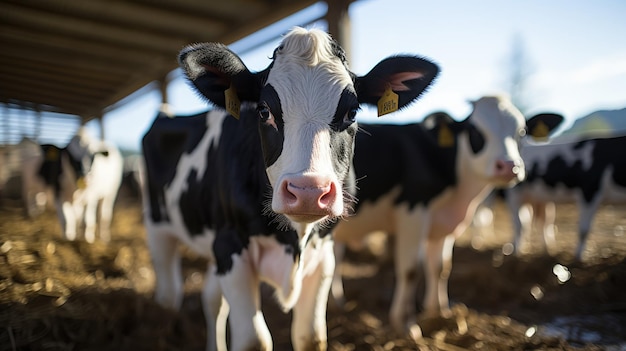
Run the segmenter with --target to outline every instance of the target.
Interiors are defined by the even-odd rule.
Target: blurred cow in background
[[[82,127],[65,148],[59,148],[53,145],[42,145],[43,155],[43,161],[39,173],[47,185],[51,186],[54,190],[56,207],[63,234],[67,240],[74,240],[77,235],[77,229],[84,221],[85,227],[84,239],[92,244],[95,240],[96,224],[98,219],[97,209],[100,204],[99,229],[100,238],[104,241],[110,241],[110,226],[115,200],[121,183],[123,162],[121,154],[115,146],[90,137]]]
[[[38,174],[43,158],[41,147],[37,142],[27,137],[23,137],[18,144],[4,146],[0,148],[0,197],[4,200],[19,200],[24,209],[25,215],[31,219],[42,213],[48,205],[50,209],[54,208],[52,202],[53,196],[51,189],[46,185]]]
[[[338,223],[333,233],[336,244],[336,258],[339,263],[344,252],[342,244],[360,240],[370,232],[381,231],[396,235],[395,246],[395,262],[396,284],[390,314],[391,325],[398,331],[415,331],[415,301],[419,261],[424,260],[426,291],[423,307],[425,316],[446,314],[449,308],[447,285],[452,263],[452,253],[455,239],[462,234],[470,223],[477,207],[495,186],[510,186],[524,179],[525,169],[519,148],[527,132],[532,132],[539,125],[543,125],[542,131],[547,132],[562,120],[561,116],[541,114],[526,121],[520,111],[505,96],[487,96],[473,102],[473,111],[467,119],[457,123],[446,113],[437,113],[427,116],[423,122],[407,125],[361,125],[355,144],[354,166],[357,179],[357,198],[356,215]],[[333,296],[341,302],[343,295],[339,272],[336,272],[332,288]]]
[[[54,195],[51,187],[49,187],[40,175],[40,169],[44,161],[44,155],[41,145],[29,138],[23,138],[17,146],[20,157],[21,165],[22,199],[26,215],[31,218],[38,216],[48,207],[53,208]]]
[[[123,168],[122,187],[124,190],[125,195],[137,200],[141,201],[141,193],[145,176],[145,168],[142,154],[132,154],[124,157],[123,164]]]
[[[515,249],[519,254],[522,237],[528,235],[532,228],[531,221],[538,218],[548,251],[555,252],[555,203],[576,202],[580,212],[578,236],[579,241],[575,253],[575,258],[581,261],[587,238],[596,212],[601,204],[626,203],[626,135],[602,138],[566,137],[557,138],[547,143],[529,145],[522,150],[522,156],[529,169],[527,179],[515,187],[506,191],[506,200],[512,215]],[[523,204],[530,204],[529,213],[520,211]]]

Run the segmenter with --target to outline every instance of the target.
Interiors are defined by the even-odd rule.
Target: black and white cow
[[[555,203],[577,203],[580,213],[578,233],[579,240],[575,254],[576,260],[581,260],[596,211],[601,204],[626,203],[626,159],[621,152],[626,149],[626,136],[592,138],[563,136],[554,139],[547,143],[540,143],[528,145],[523,149],[522,156],[529,169],[527,179],[513,188],[507,189],[506,200],[512,215],[514,234],[514,247],[519,254],[523,230],[526,235],[531,229],[532,216],[539,216],[542,232],[547,248],[552,251],[555,249],[555,232],[554,228],[555,212]],[[520,210],[523,204],[530,204],[532,213],[524,219]]]
[[[293,28],[275,51],[271,65],[261,72],[251,73],[239,58],[224,45],[215,43],[192,45],[182,51],[178,60],[196,90],[217,106],[236,112],[242,101],[238,119],[220,109],[189,117],[157,118],[143,140],[146,171],[145,223],[157,281],[155,296],[160,304],[173,308],[180,308],[183,292],[177,243],[182,242],[208,258],[209,264],[202,297],[208,329],[207,348],[213,350],[225,346],[226,315],[230,326],[230,345],[233,350],[272,349],[272,339],[261,312],[259,284],[264,281],[274,288],[278,302],[285,311],[293,308],[292,343],[296,350],[326,349],[326,305],[334,267],[333,242],[322,228],[345,215],[354,199],[348,193],[354,180],[350,171],[356,130],[355,115],[361,103],[375,105],[389,88],[399,95],[397,104],[400,108],[416,100],[438,73],[437,65],[423,59],[410,56],[397,56],[383,60],[365,76],[357,77],[348,70],[343,50],[324,31]]]
[[[369,232],[382,231],[395,235],[395,263],[396,283],[390,314],[391,325],[399,332],[415,332],[415,298],[419,261],[424,260],[426,287],[423,315],[430,316],[448,312],[447,283],[451,268],[453,246],[456,238],[462,234],[471,221],[477,206],[495,186],[509,186],[522,180],[525,174],[524,165],[519,150],[520,141],[540,120],[550,126],[554,125],[554,115],[537,115],[526,122],[520,111],[504,96],[487,96],[473,102],[473,111],[467,119],[457,123],[446,113],[435,113],[426,117],[423,122],[407,125],[359,125],[363,132],[356,135],[354,165],[357,181],[357,196],[356,215],[338,223],[333,232],[336,245],[338,263],[343,255],[343,245],[362,240]],[[338,271],[332,288],[333,296],[341,303],[343,296],[341,278]]]
[[[121,184],[123,160],[119,150],[113,145],[93,138],[81,127],[65,148],[60,148],[54,145],[42,145],[42,153],[43,159],[39,170],[39,174],[47,185],[53,188],[55,204],[63,235],[68,240],[76,240],[78,228],[84,223],[85,227],[84,234],[85,240],[90,243],[95,242],[96,224],[99,224],[99,236],[104,241],[110,241],[110,226],[112,218],[114,205]],[[98,205],[100,209],[99,217],[97,213]]]

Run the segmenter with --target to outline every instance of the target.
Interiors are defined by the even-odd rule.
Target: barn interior
[[[262,42],[280,35],[291,26],[326,20],[329,32],[350,52],[349,6],[354,0],[326,1],[321,17],[285,20],[306,8],[321,5],[315,0],[177,0],[87,0],[3,0],[0,6],[0,122],[0,148],[5,151],[23,138],[67,141],[81,124],[101,123],[107,113],[150,91],[159,91],[165,104],[168,100],[167,87],[178,66],[176,56],[187,43],[212,41],[230,44],[263,32]],[[495,205],[495,223],[476,236],[472,227],[457,243],[449,292],[454,303],[451,317],[423,321],[422,338],[417,340],[390,332],[387,315],[393,291],[393,260],[387,248],[393,244],[378,236],[368,243],[365,251],[349,254],[342,269],[346,277],[346,294],[352,297],[344,307],[328,308],[329,349],[338,350],[603,350],[605,344],[624,345],[626,332],[626,252],[623,236],[625,206],[603,207],[596,220],[596,231],[589,241],[595,255],[585,262],[574,262],[572,255],[576,241],[577,210],[573,204],[564,206],[557,224],[561,234],[559,255],[544,254],[541,239],[536,237],[527,243],[530,254],[518,258],[501,250],[509,240],[510,225],[502,202]],[[111,244],[62,241],[55,213],[49,210],[36,219],[25,217],[19,205],[17,178],[2,189],[0,200],[0,350],[54,349],[59,350],[204,350],[206,334],[200,296],[206,261],[191,252],[183,251],[186,298],[181,312],[163,309],[152,300],[154,278],[146,245],[137,185],[130,180],[121,191],[117,204]],[[264,309],[278,351],[292,349],[289,332],[290,316],[277,309],[269,289],[263,293]],[[20,161],[8,157],[0,160],[0,176],[15,177]],[[555,266],[571,274],[566,283],[554,272]],[[600,336],[597,342],[586,341],[589,333]],[[261,42],[250,42],[249,50]]]

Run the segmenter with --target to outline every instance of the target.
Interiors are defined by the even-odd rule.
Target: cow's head
[[[470,116],[463,121],[458,123],[446,122],[452,126],[453,133],[458,135],[458,156],[459,172],[470,172],[486,182],[496,186],[510,186],[524,180],[526,172],[520,149],[528,136],[541,137],[547,137],[562,122],[563,117],[559,115],[546,113],[537,115],[527,120],[506,96],[487,96],[472,102],[473,110]]]
[[[86,186],[86,178],[91,170],[95,157],[108,156],[108,150],[104,148],[101,140],[93,138],[84,127],[81,127],[69,142],[65,149],[65,153],[67,157],[65,161],[69,164],[65,168],[70,169],[73,173],[78,188],[82,188]]]
[[[267,174],[273,189],[271,207],[274,212],[285,215],[292,223],[308,224],[345,214],[344,186],[352,160],[354,138],[357,130],[355,117],[361,103],[376,105],[388,88],[398,95],[398,109],[417,99],[438,73],[438,66],[428,61],[414,56],[398,56],[385,59],[363,77],[357,77],[349,71],[343,50],[324,31],[293,28],[274,52],[272,65],[257,74],[249,71],[239,57],[222,44],[210,43],[189,46],[180,53],[179,61],[187,76],[198,91],[216,105],[227,108],[229,98],[224,97],[234,90],[239,100],[256,103],[263,152]]]

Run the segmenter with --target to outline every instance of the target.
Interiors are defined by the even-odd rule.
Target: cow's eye
[[[257,108],[257,112],[261,121],[261,122],[266,123],[272,119],[272,115],[268,106],[264,105],[259,105]]]
[[[352,108],[345,114],[343,121],[345,127],[346,125],[346,127],[355,122],[356,118],[356,115],[358,111],[358,108],[356,107]]]
[[[358,106],[350,109],[346,112],[342,119],[338,120],[337,120],[333,123],[330,125],[337,131],[342,131],[346,129],[355,122],[356,118],[356,115],[359,109]]]

